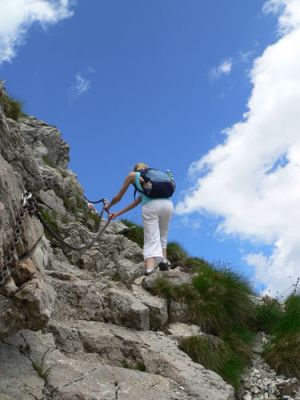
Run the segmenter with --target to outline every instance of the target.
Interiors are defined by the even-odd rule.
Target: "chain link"
[[[38,209],[36,201],[30,192],[25,192],[22,197],[21,206],[18,214],[16,218],[16,223],[12,238],[7,250],[4,255],[3,260],[4,261],[2,269],[0,269],[0,286],[4,284],[11,274],[11,266],[14,260],[16,246],[18,245],[21,240],[23,224],[26,214],[31,216],[36,215],[43,225],[58,242],[60,244],[67,247],[72,250],[81,251],[91,248],[105,230],[110,222],[109,218],[101,229],[101,222],[107,199],[102,199],[103,204],[103,208],[99,216],[99,223],[95,237],[87,243],[79,246],[74,246],[67,243],[63,237],[59,233],[54,231],[51,226],[47,223]]]
[[[3,266],[0,272],[0,285],[3,285],[4,283],[11,274],[10,267],[14,260],[15,250],[16,246],[18,245],[21,240],[22,230],[24,222],[25,217],[27,213],[32,216],[37,210],[35,201],[33,198],[31,193],[25,192],[22,197],[21,205],[20,209],[16,218],[16,223],[12,238],[7,250],[4,255],[3,260]]]
[[[90,249],[95,243],[108,226],[110,222],[109,218],[101,229],[101,222],[104,210],[104,208],[103,208],[99,216],[99,222],[97,230],[93,239],[88,242],[88,243],[77,246],[72,245],[65,241],[65,239],[47,223],[39,211],[37,210],[36,214],[39,219],[44,226],[55,240],[60,244],[63,246],[67,247],[71,250],[82,252],[82,251]]]

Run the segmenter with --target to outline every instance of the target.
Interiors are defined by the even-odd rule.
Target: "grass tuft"
[[[182,302],[188,305],[190,322],[198,324],[205,332],[220,337],[213,341],[209,338],[198,337],[188,338],[182,342],[181,347],[192,359],[217,372],[228,382],[237,388],[240,384],[241,375],[244,368],[249,362],[252,354],[251,347],[252,340],[255,334],[253,327],[255,320],[255,307],[250,297],[253,293],[251,287],[244,278],[227,268],[218,269],[202,260],[201,266],[194,275],[191,284],[173,285],[169,283],[167,279],[161,278],[157,279],[152,289],[154,294],[163,296],[170,301]]]
[[[0,105],[2,106],[4,113],[7,117],[12,119],[16,121],[21,117],[24,116],[23,109],[23,104],[21,101],[7,95],[6,93],[2,92],[0,96]]]
[[[245,364],[243,358],[233,351],[227,343],[221,340],[213,339],[208,337],[195,336],[182,340],[180,348],[190,356],[194,362],[202,364],[205,368],[210,369],[221,375],[225,380],[236,388],[240,387],[240,378]]]
[[[169,242],[167,246],[167,256],[171,263],[177,263],[180,265],[184,263],[184,261],[188,256],[188,255],[184,248],[177,242],[173,241],[174,242]]]
[[[264,355],[267,361],[277,372],[289,376],[295,376],[300,379],[300,356],[299,358],[300,350],[300,295],[292,294],[287,299],[284,304],[281,318],[275,330],[274,335],[272,340],[266,349]]]
[[[252,292],[250,286],[245,279],[229,269],[216,269],[211,266],[203,266],[196,276],[193,279],[193,286],[199,294],[199,301],[193,307],[198,321],[203,328],[210,333],[223,337],[229,331],[234,327],[247,327],[249,323],[254,317],[254,306],[249,296]]]
[[[145,366],[142,362],[130,363],[126,360],[123,360],[122,363],[121,362],[123,368],[137,370],[143,372],[147,371]]]
[[[257,331],[263,331],[268,334],[274,334],[278,328],[282,320],[283,316],[283,309],[278,301],[269,297],[263,297],[263,304],[256,306],[256,321],[255,325]]]
[[[126,219],[122,219],[121,221],[128,229],[125,230],[121,233],[130,240],[136,243],[142,248],[143,248],[144,242],[144,236],[143,227],[132,222]]]

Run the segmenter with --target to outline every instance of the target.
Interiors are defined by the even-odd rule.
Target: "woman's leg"
[[[169,223],[173,213],[174,208],[173,203],[169,200],[162,200],[162,204],[161,209],[159,220],[160,238],[163,253],[164,259],[167,259],[167,247],[168,235]]]
[[[144,260],[145,262],[145,267],[146,271],[149,271],[147,272],[154,270],[155,266],[155,257],[150,257]]]
[[[155,257],[163,257],[163,253],[161,245],[160,233],[159,224],[159,210],[157,200],[153,200],[146,204],[142,208],[142,212],[144,232],[144,253],[145,267],[147,272],[152,271],[155,266]]]

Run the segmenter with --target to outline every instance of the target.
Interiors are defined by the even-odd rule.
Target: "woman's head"
[[[149,168],[150,167],[146,164],[141,162],[136,164],[135,165],[133,171],[136,172]]]

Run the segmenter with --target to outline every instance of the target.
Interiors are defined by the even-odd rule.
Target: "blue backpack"
[[[139,171],[144,181],[141,185],[143,189],[141,192],[134,183],[135,189],[134,197],[137,191],[146,195],[151,198],[168,198],[172,196],[175,191],[176,185],[173,176],[170,171],[165,172],[152,168],[149,168]]]

